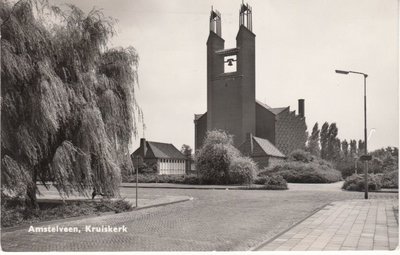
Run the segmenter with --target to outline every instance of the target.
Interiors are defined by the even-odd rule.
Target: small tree
[[[223,131],[208,131],[202,147],[198,152],[196,156],[196,166],[199,171],[202,181],[208,184],[229,184],[229,167],[231,162],[234,157],[238,157],[240,153],[233,145],[233,140],[232,136]]]
[[[320,134],[321,152],[321,158],[323,159],[327,159],[328,148],[329,134],[328,135],[329,123],[327,122],[325,122],[321,128]]]
[[[349,145],[346,139],[343,141],[342,141],[341,145],[344,158],[347,159],[349,155]]]
[[[365,154],[365,145],[364,141],[360,139],[358,142],[358,156],[360,156],[364,154]]]
[[[181,153],[188,159],[190,159],[192,155],[192,149],[189,145],[183,144],[181,148]]]
[[[357,156],[357,141],[355,140],[350,140],[350,156],[353,158]]]
[[[181,153],[185,156],[186,160],[185,166],[186,172],[187,174],[189,170],[190,172],[192,161],[193,163],[192,153],[192,149],[189,145],[183,144],[181,148]]]
[[[313,128],[312,133],[308,140],[307,148],[307,152],[308,151],[312,154],[319,157],[321,152],[320,146],[319,145],[320,135],[320,131],[318,127],[318,122],[316,122]]]
[[[327,137],[327,147],[326,154],[325,156],[327,160],[335,161],[340,153],[340,140],[338,143],[337,137],[338,133],[338,129],[336,125],[336,123],[331,123],[328,130]]]

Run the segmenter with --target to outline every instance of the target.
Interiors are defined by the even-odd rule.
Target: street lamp
[[[344,74],[346,75],[350,73],[358,74],[363,75],[364,79],[364,144],[365,148],[364,149],[365,153],[364,157],[362,157],[365,161],[364,179],[365,183],[365,196],[364,194],[365,199],[368,199],[368,161],[371,158],[367,156],[367,117],[366,98],[366,79],[368,76],[367,74],[360,72],[353,71],[335,70],[336,73],[340,74]]]

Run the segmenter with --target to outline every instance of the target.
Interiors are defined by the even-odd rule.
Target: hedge
[[[287,182],[296,183],[331,183],[343,180],[342,179],[341,173],[337,170],[331,167],[331,165],[321,161],[305,163],[298,161],[292,161],[290,162],[284,162],[270,168],[265,169],[259,173],[259,176],[269,176],[275,174],[281,175]]]
[[[363,191],[365,190],[365,186],[364,175],[353,174],[345,179],[345,181],[342,187],[342,189],[350,191]],[[381,189],[382,185],[380,176],[372,174],[368,174],[368,190],[371,191],[377,191]]]

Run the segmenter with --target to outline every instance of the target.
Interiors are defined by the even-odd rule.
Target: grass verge
[[[12,198],[3,196],[1,203],[1,227],[4,228],[53,220],[89,215],[98,215],[105,212],[112,212],[119,213],[133,210],[132,206],[125,200],[112,200],[108,199],[80,201],[65,201],[64,203],[50,202],[39,202],[39,210],[27,210],[22,199]]]

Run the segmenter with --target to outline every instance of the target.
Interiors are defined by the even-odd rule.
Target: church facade
[[[307,137],[304,110],[304,99],[299,99],[299,110],[297,114],[288,107],[273,108],[256,100],[255,42],[256,36],[252,30],[252,8],[247,4],[242,4],[239,13],[239,30],[236,37],[236,48],[225,49],[224,40],[221,36],[221,14],[213,9],[210,16],[210,30],[207,42],[207,112],[203,114],[195,114],[195,147],[197,151],[201,147],[207,131],[212,130],[224,130],[233,136],[234,144],[238,149],[247,146],[240,146],[254,137],[266,140],[280,152],[285,155],[298,148],[304,148]]]

